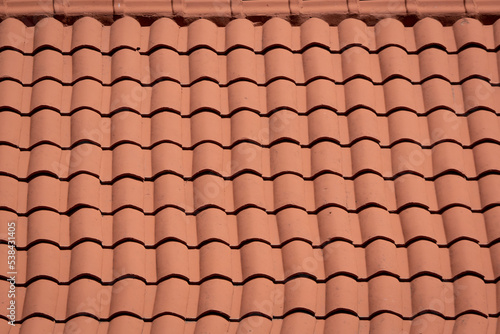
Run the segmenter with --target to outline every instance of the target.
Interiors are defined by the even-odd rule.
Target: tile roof
[[[259,26],[240,18],[221,28],[207,20],[198,20],[184,27],[165,17],[146,27],[127,16],[106,27],[93,18],[83,18],[68,26],[50,17],[31,27],[11,18],[0,22],[0,221],[17,221],[18,269],[17,283],[18,325],[11,329],[2,310],[0,332],[27,333],[163,333],[167,328],[176,333],[495,333],[500,330],[500,179],[499,69],[500,21],[488,26],[475,19],[463,19],[448,27],[429,17],[408,28],[395,19],[382,20],[373,27],[353,18],[331,26],[317,17],[297,26],[276,17]],[[0,224],[0,258],[7,258],[7,224]],[[8,290],[6,261],[1,260],[1,291]],[[7,293],[1,292],[0,304],[8,304]]]

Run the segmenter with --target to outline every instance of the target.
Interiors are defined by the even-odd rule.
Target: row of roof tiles
[[[226,181],[218,176],[206,174],[188,182],[174,174],[163,174],[154,181],[144,181],[129,177],[122,178],[111,184],[101,185],[99,179],[92,175],[80,174],[68,181],[62,181],[50,176],[40,175],[27,182],[18,181],[14,178],[7,176],[0,176],[0,193],[2,197],[1,207],[23,214],[47,208],[62,213],[71,213],[81,207],[89,207],[98,209],[105,214],[113,213],[126,207],[133,207],[150,214],[155,213],[165,207],[175,207],[190,213],[195,213],[210,207],[216,207],[230,213],[236,213],[250,206],[260,208],[269,212],[277,212],[291,206],[296,207],[312,212],[317,212],[332,206],[343,208],[350,211],[359,211],[370,206],[378,206],[396,213],[408,207],[417,206],[427,208],[433,212],[442,212],[454,206],[462,206],[477,211],[483,211],[500,204],[500,195],[497,190],[500,185],[500,175],[490,173],[476,181],[469,181],[458,175],[452,174],[443,175],[434,181],[429,181],[412,174],[403,175],[396,180],[385,180],[375,173],[367,173],[360,175],[353,180],[346,180],[339,175],[326,173],[310,181],[291,173],[278,176],[272,181],[263,180],[260,176],[250,173],[238,175],[233,181]]]
[[[1,107],[24,115],[29,115],[44,109],[52,109],[64,115],[70,114],[82,109],[90,109],[99,114],[107,116],[121,111],[130,111],[149,117],[161,111],[169,111],[185,116],[191,116],[202,111],[208,111],[226,117],[242,110],[254,111],[257,120],[259,115],[270,116],[281,109],[287,109],[303,115],[322,108],[332,109],[343,116],[361,108],[373,110],[373,115],[363,117],[375,119],[377,114],[386,116],[397,110],[408,110],[423,116],[439,109],[447,109],[458,115],[470,113],[478,109],[484,109],[496,112],[500,107],[499,87],[481,78],[469,77],[460,84],[452,83],[442,78],[432,78],[420,84],[411,82],[402,78],[393,78],[382,84],[375,84],[366,78],[358,77],[341,84],[336,83],[329,78],[318,78],[305,84],[296,84],[287,78],[276,79],[264,86],[245,80],[234,82],[224,88],[209,79],[198,81],[189,87],[183,87],[179,83],[169,80],[157,82],[151,87],[145,87],[133,80],[121,80],[110,86],[104,86],[96,80],[86,79],[80,80],[69,86],[50,79],[35,82],[31,87],[24,87],[20,83],[7,79],[0,81],[0,95]],[[214,121],[220,117],[214,115],[202,117],[212,117]],[[18,118],[12,122],[17,123],[22,119]],[[11,118],[15,115],[1,116]],[[132,119],[132,115],[124,118]]]
[[[64,286],[44,279],[33,282],[26,288],[18,287],[17,294],[22,302],[16,305],[20,321],[26,321],[29,317],[41,316],[58,321],[67,321],[80,314],[106,321],[125,314],[150,321],[161,315],[170,314],[185,319],[198,319],[209,314],[215,314],[234,321],[255,314],[269,318],[280,318],[296,312],[302,312],[322,319],[338,313],[349,313],[364,319],[372,318],[381,313],[391,313],[405,319],[411,319],[423,313],[433,313],[444,318],[458,318],[464,314],[497,317],[498,303],[497,284],[485,282],[478,277],[464,276],[451,283],[444,283],[437,278],[425,276],[417,278],[411,282],[399,282],[396,278],[388,276],[377,277],[365,283],[346,276],[337,276],[324,283],[317,283],[309,278],[299,277],[282,284],[276,284],[266,278],[257,278],[236,287],[227,280],[214,278],[197,285],[190,285],[182,279],[171,278],[154,285],[149,285],[135,278],[129,278],[118,281],[111,285],[103,285],[91,279],[81,279]],[[9,283],[1,281],[2,289],[6,289]],[[106,302],[96,302],[95,298],[106,298]],[[1,297],[4,303],[7,298]]]
[[[342,147],[335,143],[328,141],[315,143],[310,149],[288,141],[275,143],[269,148],[263,148],[254,143],[240,142],[230,149],[225,149],[218,145],[210,142],[199,144],[194,150],[184,149],[177,145],[170,143],[161,143],[150,149],[143,149],[136,144],[124,143],[115,146],[112,150],[102,149],[95,144],[82,143],[70,149],[63,149],[55,145],[40,143],[28,151],[5,145],[0,148],[0,174],[10,176],[22,181],[29,181],[41,174],[50,174],[66,181],[84,173],[98,176],[101,183],[106,184],[113,183],[124,177],[131,176],[148,181],[153,181],[162,175],[168,173],[180,176],[187,181],[192,181],[203,174],[212,173],[229,180],[235,180],[240,174],[248,172],[262,176],[266,180],[272,180],[283,174],[290,173],[299,175],[306,179],[314,179],[325,173],[337,174],[346,179],[354,179],[363,173],[372,172],[380,175],[387,179],[395,180],[403,174],[416,174],[428,180],[434,180],[446,174],[459,174],[470,180],[479,179],[486,175],[500,172],[498,164],[500,145],[490,142],[480,142],[471,149],[466,149],[454,142],[441,142],[430,148],[423,148],[412,141],[399,142],[390,148],[382,148],[375,141],[368,139],[361,139],[349,147]]]
[[[315,44],[331,51],[341,51],[355,44],[373,52],[392,45],[410,52],[415,52],[434,45],[449,52],[456,52],[471,44],[485,49],[494,50],[500,45],[500,21],[490,25],[484,25],[476,19],[466,18],[460,19],[452,26],[444,26],[436,20],[428,18],[419,21],[412,27],[405,27],[401,22],[394,19],[381,20],[373,26],[368,26],[363,21],[355,19],[344,19],[339,25],[331,26],[325,21],[314,17],[299,26],[292,26],[288,21],[278,18],[273,18],[260,26],[246,19],[233,20],[224,27],[218,27],[210,20],[197,20],[187,26],[180,26],[171,19],[163,18],[157,20],[149,26],[141,27],[140,23],[132,18],[127,17],[117,20],[110,26],[104,26],[97,20],[87,17],[75,21],[73,25],[65,26],[56,19],[46,18],[32,26],[27,26],[19,20],[10,18],[0,22],[0,49],[10,48],[26,53],[33,53],[43,48],[47,48],[66,53],[72,53],[81,48],[91,48],[106,54],[125,47],[142,53],[150,53],[159,48],[171,49],[179,53],[191,52],[201,47],[224,53],[234,48],[246,48],[260,53],[274,47],[280,47],[297,52]]]
[[[112,215],[103,215],[97,209],[83,208],[76,211],[71,216],[61,215],[51,210],[41,210],[31,213],[28,217],[4,210],[0,211],[0,215],[4,221],[17,221],[17,246],[19,250],[29,249],[39,243],[49,243],[64,249],[72,249],[84,241],[94,241],[106,249],[114,247],[127,240],[138,242],[150,249],[171,241],[179,242],[191,249],[198,249],[208,242],[218,241],[227,245],[234,249],[240,249],[249,242],[260,241],[277,249],[294,240],[303,240],[316,249],[338,240],[352,244],[352,248],[365,247],[376,240],[382,239],[392,243],[399,247],[406,247],[419,240],[427,240],[441,247],[447,247],[461,240],[469,240],[485,247],[492,246],[500,240],[500,207],[493,207],[483,213],[472,212],[465,207],[453,207],[440,214],[432,214],[422,207],[413,207],[402,210],[399,214],[390,213],[381,208],[369,207],[357,213],[349,213],[340,208],[332,207],[315,214],[308,214],[304,211],[296,208],[286,208],[276,214],[268,214],[258,208],[247,208],[234,215],[229,215],[218,209],[207,209],[194,216],[175,208],[165,208],[153,216],[131,208],[125,208]],[[7,243],[8,229],[5,223],[0,229],[0,241]]]
[[[499,323],[498,318],[492,317],[487,318],[481,315],[470,313],[463,314],[454,319],[446,319],[430,312],[419,315],[410,320],[388,312],[375,315],[369,319],[359,317],[348,312],[335,313],[324,319],[318,319],[312,315],[304,312],[293,312],[284,317],[270,319],[260,315],[250,315],[239,321],[231,321],[217,314],[207,315],[195,321],[184,319],[175,315],[164,314],[150,321],[146,321],[130,315],[119,315],[108,321],[103,321],[87,316],[77,316],[64,323],[57,323],[53,320],[41,317],[28,318],[23,323],[23,333],[58,333],[77,331],[84,334],[104,333],[115,334],[128,333],[161,334],[167,328],[173,332],[187,334],[203,334],[209,331],[232,334],[252,333],[261,334],[275,334],[284,333],[295,334],[308,333],[385,334],[394,331],[401,333],[420,333],[425,330],[431,329],[443,334],[464,334],[476,331],[488,334],[496,334]],[[0,329],[10,330],[13,334],[19,333],[19,326],[8,325],[6,320],[0,320]]]
[[[80,243],[69,250],[61,250],[57,246],[43,242],[32,246],[26,251],[17,251],[16,267],[19,273],[16,277],[16,282],[19,286],[30,285],[37,279],[48,278],[64,285],[83,276],[92,277],[107,284],[126,277],[136,277],[153,286],[170,277],[178,277],[196,285],[216,277],[225,279],[235,284],[241,284],[257,277],[266,277],[274,282],[285,282],[296,277],[307,276],[322,283],[340,275],[349,276],[358,281],[373,281],[376,277],[390,276],[402,281],[415,280],[421,276],[431,276],[446,281],[454,281],[468,275],[478,277],[490,283],[500,280],[500,264],[496,260],[500,254],[500,242],[488,247],[481,247],[471,240],[459,240],[445,249],[428,240],[418,240],[405,247],[398,247],[389,241],[378,238],[364,247],[356,247],[345,241],[334,241],[319,249],[302,240],[293,240],[276,249],[263,242],[251,241],[236,249],[232,249],[226,244],[216,241],[206,243],[198,249],[190,249],[180,242],[167,241],[152,249],[147,249],[137,242],[125,241],[110,249],[104,249],[95,242],[87,241]],[[2,243],[0,253],[7,257],[8,246]],[[6,262],[1,272],[9,272]]]
[[[206,79],[224,85],[237,81],[248,81],[263,85],[281,78],[286,78],[298,84],[304,84],[319,78],[327,78],[338,83],[344,83],[355,78],[365,78],[375,83],[381,83],[396,77],[415,83],[437,77],[456,83],[475,77],[495,83],[499,83],[497,62],[499,57],[497,53],[473,46],[463,49],[456,54],[448,54],[444,50],[432,47],[415,54],[408,55],[404,50],[396,46],[390,46],[375,54],[371,54],[363,48],[355,46],[345,50],[339,54],[334,54],[318,46],[313,46],[299,54],[282,48],[274,48],[261,55],[244,48],[234,49],[226,55],[217,55],[214,51],[204,48],[195,50],[188,55],[181,55],[170,49],[158,49],[148,55],[140,55],[136,50],[120,49],[110,56],[91,49],[80,49],[69,55],[64,55],[55,50],[44,49],[31,56],[12,50],[4,50],[0,52],[0,69],[3,78],[17,81],[25,85],[31,85],[43,79],[52,79],[65,84],[71,84],[83,79],[91,78],[105,85],[109,85],[123,79],[134,80],[144,85],[150,85],[165,80],[177,82],[184,86]]]

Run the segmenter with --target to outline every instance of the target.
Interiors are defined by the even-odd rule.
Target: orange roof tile
[[[410,26],[389,18],[372,25],[353,18],[331,25],[317,17],[297,25],[276,17],[259,26],[243,18],[221,26],[203,18],[184,26],[164,17],[147,26],[128,16],[107,26],[87,16],[69,25],[48,17],[30,27],[11,17],[0,22],[0,255],[8,257],[7,221],[17,221],[17,316],[15,330],[8,325],[5,308],[0,314],[0,332],[159,333],[167,328],[177,333],[424,333],[495,333],[499,330],[500,232],[500,149],[498,49],[500,45],[500,20],[490,25],[474,19],[462,19],[449,26],[427,17]],[[87,10],[147,13],[156,2],[113,1]],[[461,12],[494,6],[489,1],[439,1],[432,10]],[[209,3],[175,1],[163,11],[193,15]],[[55,1],[56,13],[77,14],[87,6],[84,1]],[[343,2],[347,11],[379,11],[382,1]],[[7,262],[1,260],[0,305],[8,305]],[[319,10],[342,2],[290,2],[295,10]],[[14,0],[5,7],[14,15],[28,12],[32,2]],[[260,8],[254,1],[240,2],[231,9],[250,14]],[[430,8],[429,1],[406,1],[407,6],[422,14]],[[288,2],[273,1],[269,8],[288,11]]]

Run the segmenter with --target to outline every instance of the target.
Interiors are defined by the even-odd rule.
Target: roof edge
[[[409,27],[420,19],[427,17],[435,18],[445,25],[451,24],[461,17],[473,17],[487,24],[493,23],[500,15],[500,1],[494,0],[214,0],[107,0],[97,1],[85,0],[12,0],[0,2],[0,18],[14,17],[33,24],[46,17],[54,17],[63,22],[71,23],[83,16],[91,16],[105,23],[110,23],[123,16],[131,16],[144,24],[149,24],[159,17],[172,17],[179,25],[187,24],[199,18],[207,18],[219,25],[224,25],[234,18],[246,18],[255,22],[264,22],[273,17],[281,17],[293,23],[301,23],[312,17],[318,17],[332,24],[337,24],[347,18],[356,18],[371,24],[385,18],[396,18]]]

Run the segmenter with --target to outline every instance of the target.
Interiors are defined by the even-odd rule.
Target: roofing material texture
[[[500,180],[499,76],[497,51],[500,44],[500,21],[489,26],[473,19],[463,19],[446,28],[433,19],[425,19],[408,28],[389,18],[372,27],[351,18],[334,27],[317,18],[296,27],[275,17],[261,27],[241,18],[221,27],[202,19],[182,28],[166,17],[144,27],[128,16],[107,27],[89,17],[66,27],[51,17],[30,28],[12,18],[0,23],[0,201],[1,221],[18,221],[18,326],[11,328],[2,312],[1,329],[24,333],[57,332],[102,333],[161,333],[167,328],[176,333],[422,333],[497,333],[500,297]],[[0,252],[6,258],[7,224],[2,224]],[[0,293],[0,304],[8,303],[7,293]],[[3,278],[1,292],[10,284]]]

